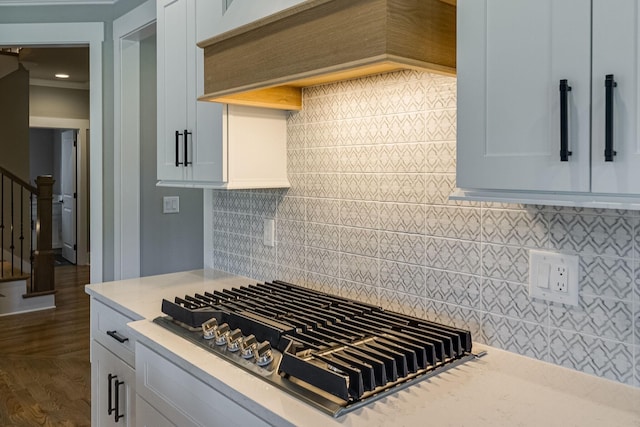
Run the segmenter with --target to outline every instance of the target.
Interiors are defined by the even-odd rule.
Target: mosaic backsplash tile
[[[288,169],[291,186],[288,190],[213,191],[213,252],[209,258],[214,267],[260,280],[280,279],[366,301],[391,309],[470,329],[476,341],[627,384],[640,387],[640,214],[627,211],[448,201],[448,196],[455,186],[456,142],[456,78],[413,71],[402,71],[304,89],[304,110],[291,114],[288,121]],[[528,298],[528,250],[538,248],[560,250],[580,256],[580,304],[577,308]],[[276,219],[276,247],[262,246],[263,218]]]

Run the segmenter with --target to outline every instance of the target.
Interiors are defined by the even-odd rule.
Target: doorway
[[[29,134],[29,152],[30,182],[34,182],[36,177],[42,175],[50,175],[54,178],[53,195],[52,247],[55,252],[55,266],[72,264],[89,265],[89,227],[90,217],[87,207],[87,181],[88,177],[87,162],[88,143],[87,138],[88,121],[77,121],[75,129],[69,129],[61,123],[56,128],[30,127]]]
[[[37,175],[52,175],[55,181],[53,189],[54,197],[53,203],[54,223],[53,249],[56,250],[56,265],[65,264],[90,265],[90,228],[91,219],[89,213],[89,120],[60,119],[37,117],[30,117],[30,158],[31,182]],[[75,152],[69,166],[63,163],[63,136],[65,132],[70,136],[75,135],[75,147],[67,147]],[[67,248],[63,257],[63,240],[67,241]],[[68,214],[75,214],[75,218],[62,218]],[[74,142],[74,138],[66,142],[71,146]],[[75,182],[69,190],[67,183]],[[63,176],[64,171],[71,175]],[[66,191],[67,200],[63,197]],[[56,220],[60,222],[56,228]],[[69,212],[72,207],[74,212]],[[71,254],[68,249],[73,249]]]
[[[90,81],[90,115],[89,138],[93,147],[89,153],[89,160],[91,177],[89,181],[89,191],[91,195],[89,206],[91,214],[90,234],[91,238],[89,251],[91,256],[90,283],[102,282],[103,276],[103,151],[102,134],[103,130],[102,85],[102,45],[104,37],[104,23],[40,23],[18,24],[0,24],[0,45],[13,46],[46,46],[89,45]],[[65,126],[70,129],[76,126]]]

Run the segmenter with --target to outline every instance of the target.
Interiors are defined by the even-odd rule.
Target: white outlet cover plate
[[[580,258],[576,255],[570,255],[555,251],[530,250],[529,255],[529,296],[533,298],[537,298],[553,302],[576,306],[579,306],[579,272],[578,267]],[[554,290],[551,282],[553,275],[551,272],[556,267],[564,267],[567,272],[567,285],[566,292]]]
[[[275,220],[270,218],[265,218],[263,224],[264,224],[264,228],[263,245],[271,247],[275,246]]]

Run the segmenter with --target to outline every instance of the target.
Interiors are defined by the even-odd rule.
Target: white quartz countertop
[[[145,319],[128,324],[139,341],[270,423],[280,425],[321,426],[419,426],[435,424],[441,426],[640,426],[640,390],[611,381],[489,347],[474,344],[475,353],[486,349],[487,355],[416,384],[337,419],[332,418],[206,351],[193,345],[150,321],[161,314],[161,299],[256,282],[252,280],[214,271],[200,270],[196,271],[90,285],[86,289],[91,296],[136,319]]]

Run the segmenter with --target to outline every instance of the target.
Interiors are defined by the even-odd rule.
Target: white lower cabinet
[[[92,373],[92,425],[97,427],[112,426],[136,426],[135,389],[135,370],[94,339],[91,343],[92,361],[91,365]]]
[[[137,427],[172,427],[175,425],[168,420],[157,410],[138,395],[137,394],[136,399]]]
[[[221,427],[246,426],[264,426],[268,424],[264,421],[224,395],[154,351],[138,342],[136,348],[136,386],[137,400],[145,409],[137,412],[137,422],[139,426],[162,425]],[[153,423],[158,419],[162,421],[167,420],[171,424]],[[150,410],[147,406],[151,406],[154,411]]]
[[[129,322],[136,320],[97,300],[92,297],[90,314],[91,330],[91,381],[92,395],[91,399],[92,419],[92,426],[135,426],[135,360],[134,356],[135,346],[135,340],[126,326]]]

